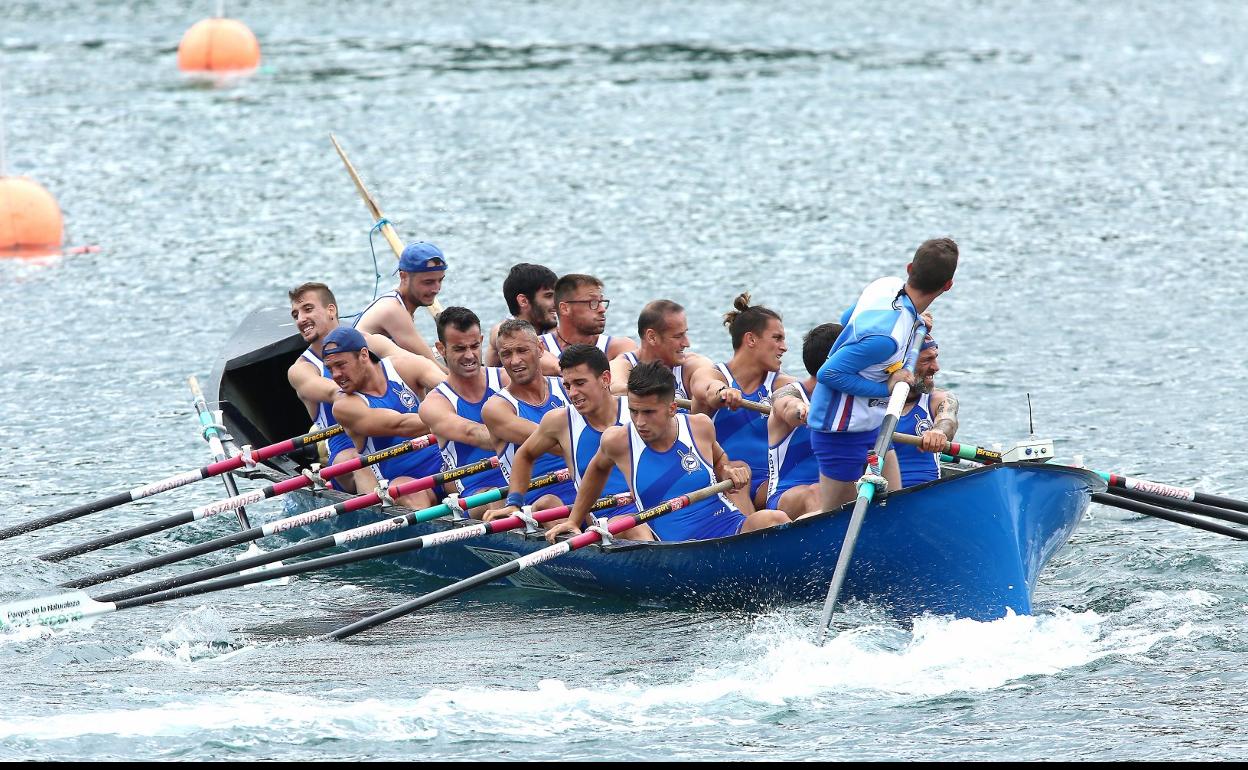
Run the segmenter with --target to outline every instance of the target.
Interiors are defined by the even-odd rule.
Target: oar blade
[[[72,624],[82,627],[89,627],[96,617],[114,611],[116,605],[95,601],[83,591],[74,591],[50,597],[44,597],[14,602],[0,606],[0,630],[8,631],[19,628],[33,626],[58,627]]]

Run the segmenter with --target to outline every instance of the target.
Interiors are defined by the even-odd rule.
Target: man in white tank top
[[[639,363],[657,360],[672,370],[676,380],[676,397],[688,399],[694,375],[700,370],[714,365],[707,357],[689,352],[688,325],[684,307],[670,300],[661,299],[650,302],[642,309],[638,319],[638,331],[641,344],[637,352],[627,352],[611,361],[612,392],[621,395],[626,394],[628,375],[634,366]]]
[[[555,284],[554,295],[558,318],[558,323],[553,331],[541,335],[542,346],[556,357],[567,346],[573,344],[584,344],[595,345],[611,359],[623,353],[635,350],[637,345],[628,337],[613,337],[605,334],[607,310],[611,301],[604,297],[602,281],[592,276],[581,274],[569,274],[561,277]]]
[[[930,334],[924,338],[915,369],[915,384],[902,410],[902,418],[898,425],[898,432],[912,430],[919,434],[921,444],[916,448],[897,445],[897,455],[904,487],[918,482],[907,480],[916,473],[913,464],[922,463],[923,469],[930,472],[930,466],[937,463],[930,453],[939,452],[955,438],[958,428],[959,401],[954,393],[934,387],[934,376],[941,370],[938,362],[939,346]],[[918,413],[913,413],[917,406],[921,407]],[[939,478],[938,464],[936,472]]]
[[[401,348],[437,363],[436,354],[415,328],[414,315],[419,308],[432,305],[441,289],[447,266],[445,257],[440,249],[432,244],[423,242],[407,244],[400,257],[398,266],[399,284],[397,288],[377,298],[361,315],[354,325],[362,333],[383,335],[394,341]]]

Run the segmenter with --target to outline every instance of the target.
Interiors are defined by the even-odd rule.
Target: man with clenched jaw
[[[322,359],[322,346],[326,336],[339,326],[335,296],[327,285],[319,282],[306,282],[288,292],[291,308],[291,315],[296,329],[308,347],[288,370],[288,381],[305,406],[317,429],[322,429],[337,424],[332,413],[332,402],[338,389]],[[351,439],[344,433],[328,438],[327,460],[329,464],[345,461],[358,456]],[[399,352],[399,348],[387,339],[374,335],[368,335],[367,340],[370,348],[383,358]],[[347,491],[354,491],[354,482],[350,476],[336,478],[334,483]]]
[[[474,312],[464,307],[448,307],[439,316],[437,322],[438,341],[435,346],[447,365],[448,378],[429,393],[419,410],[420,417],[438,439],[442,450],[443,470],[470,464],[494,454],[495,442],[482,420],[482,410],[487,400],[510,382],[502,368],[482,366],[482,337],[480,320]],[[506,485],[506,481],[499,470],[495,469],[474,475],[458,483],[458,492],[465,496]]]
[[[545,414],[566,405],[568,400],[557,377],[543,377],[540,368],[541,347],[535,330],[526,320],[510,319],[500,324],[497,333],[497,349],[504,368],[511,380],[510,384],[488,400],[482,410],[482,419],[493,438],[504,476],[510,478],[516,452],[534,432]],[[571,499],[575,494],[574,483],[570,480],[550,487],[508,497],[508,504],[520,505],[529,504],[536,509],[560,506],[563,499]],[[533,464],[531,472],[535,477],[565,468],[564,458],[553,454],[543,454]]]
[[[508,506],[486,515],[487,520],[510,515],[519,508],[518,502],[528,488],[535,462],[547,455],[561,454],[574,472],[575,487],[579,490],[583,473],[598,450],[603,432],[626,421],[628,413],[625,398],[611,394],[611,375],[606,354],[593,345],[573,344],[564,349],[559,360],[563,387],[570,405],[549,411],[542,418],[537,428],[515,453],[511,469]],[[630,492],[619,470],[612,470],[602,494],[616,495]],[[624,539],[653,540],[649,527],[641,526],[620,534]],[[636,507],[629,505],[612,509],[607,516],[616,516],[636,513]],[[564,498],[562,502],[571,505],[573,498]]]

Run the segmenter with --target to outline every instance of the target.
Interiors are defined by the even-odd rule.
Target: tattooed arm
[[[947,391],[938,391],[932,395],[931,404],[934,426],[922,434],[920,447],[921,451],[934,452],[943,451],[948,443],[952,441],[958,428],[958,413],[959,403],[955,394]]]

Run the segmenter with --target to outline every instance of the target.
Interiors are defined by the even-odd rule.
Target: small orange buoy
[[[0,253],[8,255],[45,254],[59,252],[63,241],[63,219],[58,203],[49,192],[33,180],[23,177],[0,177]]]
[[[248,70],[258,67],[261,55],[258,41],[250,29],[239,20],[225,18],[213,18],[199,21],[185,33],[178,47],[178,66],[180,70],[190,72],[218,72]]]

